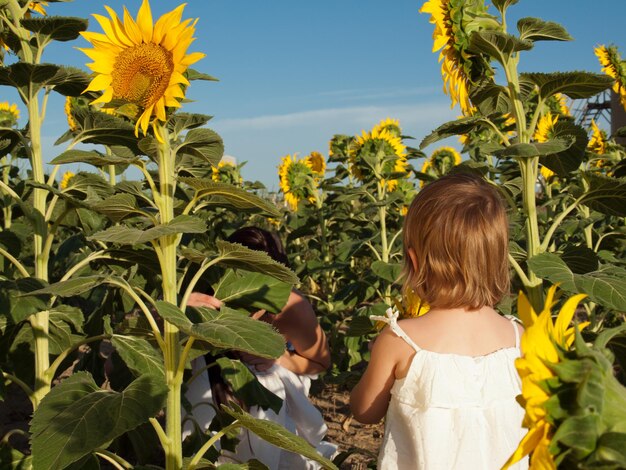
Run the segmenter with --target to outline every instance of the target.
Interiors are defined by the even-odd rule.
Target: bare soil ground
[[[340,469],[363,470],[375,464],[384,431],[384,425],[380,423],[375,425],[364,425],[351,418],[349,407],[349,392],[342,390],[336,385],[328,385],[314,384],[311,394],[311,402],[322,411],[328,430],[325,440],[340,446],[338,451],[349,454],[340,465]]]

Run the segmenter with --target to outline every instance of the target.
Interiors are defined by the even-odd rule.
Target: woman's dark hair
[[[268,254],[274,260],[288,267],[288,260],[287,255],[280,239],[277,234],[257,227],[252,226],[239,229],[228,237],[228,241],[234,243],[238,243],[247,247],[253,250],[262,251]]]

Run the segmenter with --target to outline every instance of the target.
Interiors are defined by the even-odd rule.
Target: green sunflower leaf
[[[402,264],[398,263],[386,263],[386,262],[377,260],[372,263],[371,268],[374,274],[380,278],[393,283],[397,281],[400,276],[402,269]]]
[[[159,351],[152,346],[148,340],[135,336],[120,335],[116,334],[112,337],[111,341],[116,351],[136,377],[146,374],[152,375],[163,380],[165,379],[165,370],[163,358]]]
[[[470,98],[472,103],[480,110],[482,114],[487,116],[496,113],[506,114],[512,111],[512,106],[505,87],[496,84],[489,80],[483,82],[477,87],[472,87],[470,91]]]
[[[240,425],[252,432],[262,439],[282,449],[302,455],[321,464],[323,468],[328,469],[338,470],[336,466],[329,460],[320,455],[309,443],[302,438],[291,433],[282,426],[271,421],[255,418],[238,407],[230,407],[222,406],[222,410],[238,421]]]
[[[0,157],[5,156],[11,152],[21,140],[21,134],[17,130],[9,128],[0,128]]]
[[[16,324],[25,320],[32,315],[47,309],[48,305],[48,297],[45,292],[40,292],[46,284],[38,278],[28,277],[11,281],[0,281],[0,312],[8,317],[12,323]]]
[[[80,32],[86,31],[88,26],[88,22],[85,18],[70,17],[46,16],[42,18],[37,17],[25,18],[21,19],[21,25],[26,29],[41,36],[45,36],[48,40],[65,41],[70,41],[76,39],[80,36]]]
[[[565,29],[563,26],[557,23],[545,21],[539,18],[526,17],[520,19],[517,24],[518,30],[520,34],[520,39],[525,40],[538,41],[542,40],[565,41],[571,41],[573,39]]]
[[[521,39],[509,34],[498,31],[485,30],[473,32],[470,37],[470,41],[468,50],[471,52],[488,55],[502,64],[506,61],[506,57],[513,53],[532,49],[533,45],[532,41]]]
[[[553,139],[542,143],[517,143],[503,149],[494,151],[493,154],[499,157],[526,158],[534,157],[544,155],[548,155],[564,151],[571,147],[574,142],[574,138],[570,136],[563,136],[565,137]]]
[[[129,194],[123,193],[121,194],[116,194],[103,200],[90,204],[91,209],[97,212],[105,215],[114,222],[118,222],[131,215],[147,215],[142,210],[138,210],[135,197]]]
[[[186,72],[187,79],[190,80],[196,80],[215,81],[219,81],[219,79],[205,73],[203,73],[191,68],[188,68]]]
[[[585,99],[593,96],[609,88],[613,84],[614,79],[606,75],[580,71],[572,72],[538,73],[523,73],[519,75],[521,79],[530,81],[538,87],[541,98],[545,99],[557,93],[562,93],[573,99]]]
[[[196,128],[189,131],[186,135],[183,143],[175,151],[177,155],[189,155],[193,157],[200,158],[209,163],[216,168],[224,153],[224,145],[222,139],[215,131],[205,128]]]
[[[219,258],[218,264],[227,267],[244,269],[248,271],[259,272],[275,278],[279,280],[292,285],[297,284],[299,280],[296,274],[284,265],[273,260],[270,256],[263,252],[251,249],[239,244],[218,240],[216,243],[218,248]]]
[[[106,155],[94,150],[93,151],[75,150],[70,150],[65,152],[64,152],[52,160],[50,163],[54,165],[72,163],[86,163],[98,167],[109,165],[129,164],[139,160],[139,158],[134,156],[131,158],[120,156],[115,154],[111,155]]]
[[[206,178],[200,178],[182,177],[177,180],[188,185],[196,191],[199,198],[206,198],[205,201],[212,205],[229,208],[239,211],[244,210],[257,212],[268,215],[272,217],[281,217],[281,213],[276,206],[267,200],[236,186],[226,183],[215,182]]]
[[[215,297],[228,304],[236,307],[249,308],[264,309],[272,313],[279,313],[285,305],[291,292],[291,284],[283,282],[277,279],[258,272],[232,271],[227,272],[215,287]]]
[[[168,128],[176,135],[179,135],[183,130],[192,129],[202,126],[208,122],[213,116],[201,114],[181,113],[174,113],[169,119],[167,123]]]
[[[495,7],[501,12],[504,12],[509,6],[517,4],[519,0],[493,0],[492,2]]]
[[[419,148],[422,149],[435,142],[451,136],[467,134],[482,125],[483,125],[481,117],[466,117],[445,123],[433,131],[421,141]]]
[[[62,297],[70,297],[75,295],[79,295],[88,291],[95,287],[104,283],[110,278],[110,276],[100,275],[93,275],[91,276],[71,278],[65,281],[58,282],[36,290],[31,291],[23,295],[36,296],[47,294]]]
[[[558,120],[553,127],[552,138],[573,139],[573,143],[570,147],[563,151],[551,154],[545,155],[540,158],[540,163],[560,176],[564,177],[578,169],[584,158],[588,140],[587,132],[580,126],[569,120]]]
[[[226,357],[222,357],[216,360],[221,369],[221,375],[231,386],[236,397],[243,401],[244,403],[257,405],[264,409],[271,409],[278,414],[283,404],[283,400],[263,386],[245,364],[238,360],[234,360]]]
[[[605,265],[594,271],[583,274],[575,274],[557,254],[551,253],[542,253],[531,258],[528,262],[531,269],[540,277],[548,280],[553,283],[559,283],[562,289],[572,294],[579,293],[586,293],[592,301],[610,309],[618,311],[626,311],[626,269],[617,266]]]
[[[6,67],[0,67],[0,85],[12,86],[20,90],[26,95],[30,93],[35,93],[48,83],[59,71],[60,66],[52,64],[32,64],[24,62],[17,62]]]
[[[603,214],[621,217],[626,217],[626,178],[614,178],[590,172],[585,172],[584,176],[587,181],[589,186],[581,201],[581,203]]]
[[[105,445],[113,439],[138,426],[157,414],[164,404],[167,388],[164,381],[149,375],[142,376],[135,380],[121,393],[100,389],[95,383],[90,375],[84,372],[78,372],[63,381],[52,389],[41,402],[31,422],[33,461],[33,467],[51,470],[60,470]]]
[[[146,230],[142,230],[135,228],[120,225],[111,227],[103,231],[98,232],[88,238],[91,240],[95,240],[112,243],[131,245],[147,243],[163,236],[179,234],[180,233],[204,233],[206,230],[206,224],[203,220],[193,216],[185,215],[175,217],[170,223],[157,225]]]

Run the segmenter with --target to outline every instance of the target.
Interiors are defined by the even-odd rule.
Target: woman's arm
[[[318,322],[311,304],[297,291],[292,291],[286,304],[280,314],[276,315],[273,324],[278,330],[293,347],[293,351],[287,350],[277,361],[280,365],[297,374],[316,374],[327,370],[330,366],[330,352],[326,337]]]
[[[365,424],[378,423],[386,413],[391,395],[391,389],[395,380],[395,370],[400,358],[399,351],[405,351],[402,339],[398,338],[389,328],[385,328],[374,343],[371,353],[371,360],[363,376],[351,392],[350,401],[351,412],[357,420]]]

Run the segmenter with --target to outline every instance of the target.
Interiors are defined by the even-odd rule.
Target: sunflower
[[[556,101],[558,105],[560,114],[564,115],[565,116],[571,116],[571,110],[570,110],[567,97],[561,93],[557,93],[553,96]]]
[[[212,177],[211,175],[213,181],[220,182],[237,185],[241,185],[243,183],[243,179],[240,174],[238,166],[230,161],[226,160],[223,160],[219,162],[217,167],[212,167]]]
[[[16,123],[20,116],[19,109],[16,104],[10,104],[7,102],[0,102],[0,122],[4,125],[10,126]]]
[[[420,9],[420,13],[427,13],[431,15],[429,22],[435,24],[435,29],[433,33],[433,52],[441,50],[438,61],[442,63],[441,70],[444,83],[443,90],[451,99],[453,108],[458,102],[464,115],[472,115],[473,109],[469,96],[469,87],[478,79],[494,75],[487,59],[483,56],[468,52],[470,33],[476,30],[483,29],[487,26],[499,28],[499,26],[493,17],[487,14],[484,1],[470,0],[459,2],[453,2],[449,0],[427,0]]]
[[[30,17],[30,12],[35,12],[41,14],[42,16],[46,16],[47,14],[44,7],[48,7],[48,1],[44,1],[40,0],[41,1],[34,1],[29,3],[27,12],[26,13],[25,17]]]
[[[591,121],[591,137],[586,148],[590,151],[601,155],[606,153],[607,147],[607,137],[606,132],[598,127],[594,120]]]
[[[76,175],[72,171],[68,171],[63,174],[63,175],[62,179],[59,185],[59,187],[63,190],[67,188],[71,179]]]
[[[406,173],[407,167],[407,157],[406,148],[402,143],[401,138],[392,134],[386,129],[379,129],[375,128],[370,132],[363,131],[361,136],[356,136],[349,148],[349,169],[353,176],[360,181],[368,180],[373,177],[379,177],[382,183],[387,185],[388,190],[393,191],[397,186],[397,180],[389,180],[388,176],[394,173]]]
[[[103,113],[111,115],[117,115],[115,108],[105,107],[97,104],[89,103],[87,99],[83,97],[72,97],[68,96],[65,101],[64,110],[69,129],[72,133],[78,131],[80,127],[75,118],[74,115],[75,110],[89,106],[90,106],[92,110],[96,110]]]
[[[187,20],[180,22],[185,4],[161,16],[153,25],[151,9],[148,0],[143,0],[135,22],[125,7],[123,23],[111,8],[105,6],[112,19],[99,15],[93,15],[103,29],[104,33],[85,32],[80,34],[95,47],[91,49],[79,49],[94,61],[88,65],[95,76],[85,91],[103,91],[102,95],[93,103],[108,103],[114,100],[132,104],[138,108],[135,130],[137,136],[140,128],[145,135],[150,124],[155,128],[158,121],[162,122],[166,121],[166,107],[177,108],[181,106],[180,100],[185,98],[185,89],[190,83],[184,75],[190,65],[203,58],[206,54],[198,53],[185,54],[192,41],[197,21]],[[158,139],[160,134],[155,131]]]
[[[400,318],[415,318],[426,314],[430,309],[429,305],[417,296],[413,289],[407,289],[404,293],[402,300],[402,302],[396,302],[396,306],[400,313]]]
[[[294,153],[293,157],[289,154],[282,158],[281,163],[278,168],[279,182],[280,189],[284,194],[286,202],[293,211],[297,210],[299,201],[305,199],[315,203],[317,196],[316,174],[313,171],[309,162],[304,159],[298,159]]]
[[[372,129],[372,132],[379,132],[385,130],[389,132],[392,135],[399,138],[401,137],[402,133],[399,121],[396,119],[387,118],[383,120]]]
[[[551,113],[547,113],[541,117],[538,123],[533,137],[535,141],[540,142],[545,142],[550,139],[554,132],[554,127],[558,120],[558,115],[554,115]]]
[[[622,61],[619,53],[617,47],[600,45],[594,48],[594,52],[598,58],[602,67],[602,71],[616,80],[613,86],[613,91],[620,97],[620,101],[623,107],[626,109],[626,62]]]
[[[306,157],[304,159],[305,164],[309,166],[316,177],[318,179],[323,177],[325,173],[326,167],[326,163],[324,158],[322,154],[316,151],[312,152]]]
[[[538,316],[523,293],[518,296],[518,312],[526,330],[521,339],[522,357],[517,359],[515,364],[522,383],[522,393],[518,400],[525,409],[526,413],[522,424],[529,430],[503,468],[503,470],[532,452],[529,469],[557,469],[549,447],[555,430],[549,420],[545,405],[550,396],[550,389],[544,384],[556,375],[549,365],[559,363],[559,349],[568,350],[574,341],[576,327],[569,327],[579,302],[584,298],[584,294],[575,295],[565,302],[554,323],[551,312],[557,286],[552,286],[548,292],[544,308]],[[588,323],[578,325],[579,330],[586,327]]]

